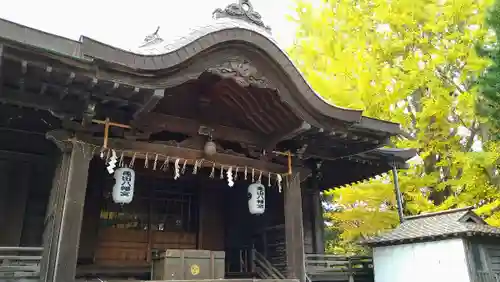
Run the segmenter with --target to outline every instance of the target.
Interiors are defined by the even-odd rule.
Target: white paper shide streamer
[[[233,174],[233,169],[234,168],[230,167],[229,168],[227,171],[227,179],[228,185],[229,187],[233,187],[235,183],[234,181]]]
[[[115,172],[116,164],[118,160],[118,159],[115,149],[111,150],[111,155],[108,161],[108,164],[107,169],[109,174],[113,174]],[[109,151],[108,152],[109,154]]]

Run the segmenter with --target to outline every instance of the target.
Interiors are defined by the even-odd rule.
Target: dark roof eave
[[[354,124],[353,127],[373,131],[381,131],[393,136],[401,135],[402,132],[399,124],[383,120],[362,116],[359,122],[359,123]]]
[[[409,220],[418,219],[426,217],[430,217],[458,212],[471,211],[475,208],[472,206],[466,206],[468,207],[464,207],[451,209],[435,212],[426,213],[422,213],[417,215],[407,216],[404,217],[405,220]]]
[[[404,163],[406,162],[417,155],[417,150],[412,148],[401,148],[403,149],[395,148],[380,148],[376,150],[376,154],[377,153],[385,157],[389,160],[391,160],[395,161],[399,163]]]

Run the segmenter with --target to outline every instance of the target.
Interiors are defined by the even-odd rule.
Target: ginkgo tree
[[[488,65],[488,60],[477,55],[475,46],[490,39],[484,24],[486,11],[490,4],[488,0],[338,0],[308,2],[298,0],[293,20],[297,25],[296,41],[289,54],[315,90],[334,105],[364,110],[364,115],[400,123],[406,135],[391,141],[395,146],[417,148],[419,155],[408,170],[399,173],[407,215],[428,211],[481,204],[478,212],[494,224],[500,224],[499,182],[494,166],[499,157],[498,144],[484,138],[482,132],[485,122],[476,113],[476,80]],[[341,235],[336,251],[359,252],[359,248],[350,242],[393,227],[398,223],[391,175],[385,175],[372,180],[335,189],[329,192],[334,205],[325,215]]]

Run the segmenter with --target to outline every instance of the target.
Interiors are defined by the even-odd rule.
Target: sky
[[[237,2],[237,0],[145,0],[141,1],[95,0],[72,1],[62,0],[11,0],[8,5],[3,5],[0,11],[1,18],[44,31],[76,40],[82,35],[124,49],[129,50],[137,48],[145,36],[154,32],[160,25],[160,36],[166,40],[187,34],[190,28],[206,24],[212,19],[212,12],[218,8],[225,8],[228,4]],[[255,11],[259,12],[262,16],[264,23],[272,28],[274,37],[282,47],[287,47],[293,43],[294,31],[294,25],[286,19],[286,15],[293,11],[293,0],[250,0]]]

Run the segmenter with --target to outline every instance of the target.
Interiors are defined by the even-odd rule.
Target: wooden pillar
[[[325,254],[325,245],[324,224],[323,209],[320,191],[318,184],[318,177],[317,170],[314,170],[312,176],[310,184],[311,186],[311,202],[313,226],[313,236],[314,240],[313,244],[314,252],[317,254]]]
[[[324,225],[323,208],[319,189],[313,192],[311,199],[312,201],[312,211],[314,219],[313,223],[314,243],[314,252],[317,254],[325,254],[325,244],[324,229]]]
[[[88,181],[85,202],[91,204],[85,205],[82,222],[82,227],[81,232],[86,235],[81,238],[80,242],[78,259],[88,263],[93,261],[98,239],[98,234],[101,206],[101,202],[103,198],[101,193],[106,184],[106,176],[107,172],[104,164],[95,165],[92,162],[90,170],[90,174]]]
[[[284,205],[285,213],[285,229],[286,245],[287,267],[288,270],[287,277],[293,279],[298,279],[302,282],[306,282],[304,245],[304,239],[302,205],[302,195],[300,177],[299,172],[287,177],[285,192],[285,201]]]
[[[75,276],[81,227],[86,190],[89,165],[92,158],[92,151],[89,146],[82,144],[73,144],[57,142],[61,151],[60,157],[54,178],[49,204],[47,211],[43,242],[44,252],[41,270],[41,281],[54,282],[64,281],[67,282],[75,281]]]

